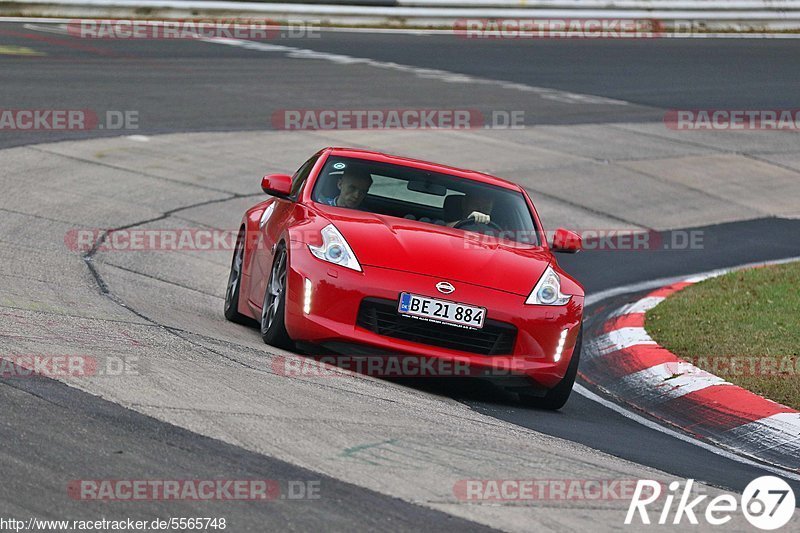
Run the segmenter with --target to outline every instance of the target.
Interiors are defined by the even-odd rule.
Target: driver
[[[493,208],[494,200],[491,196],[483,195],[479,195],[472,193],[467,193],[464,198],[462,205],[463,213],[463,218],[446,224],[451,227],[466,219],[472,219],[479,224],[488,224],[491,220],[490,214]]]
[[[321,203],[333,206],[352,208],[358,208],[366,196],[374,180],[366,173],[359,173],[351,169],[347,169],[343,175],[338,179],[337,186],[339,193],[336,197],[330,198],[322,198]]]

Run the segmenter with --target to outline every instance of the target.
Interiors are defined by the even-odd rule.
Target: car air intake
[[[438,347],[484,355],[507,355],[512,353],[518,329],[512,324],[486,319],[482,329],[475,330],[418,320],[400,315],[397,310],[398,302],[391,300],[372,298],[367,298],[362,301],[358,314],[357,325],[380,335]]]

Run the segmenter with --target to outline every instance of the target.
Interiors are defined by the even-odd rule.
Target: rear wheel
[[[548,390],[544,397],[539,397],[520,393],[520,399],[522,403],[531,407],[553,410],[557,410],[565,405],[571,393],[577,374],[582,344],[582,326],[581,326],[570,363],[563,379],[554,387]]]
[[[285,328],[285,305],[287,281],[287,269],[288,255],[284,245],[280,244],[276,250],[272,268],[265,292],[261,316],[261,335],[265,343],[278,347],[288,349],[292,349],[292,342]]]
[[[238,312],[242,271],[243,271],[244,245],[245,238],[244,229],[240,229],[238,234],[233,256],[226,292],[224,306],[224,315],[229,321],[249,325],[253,320]]]

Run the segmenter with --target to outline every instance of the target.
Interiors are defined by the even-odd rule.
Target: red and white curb
[[[613,312],[602,324],[587,348],[581,370],[581,377],[622,401],[660,420],[678,427],[700,439],[708,441],[734,452],[777,466],[800,472],[800,412],[732,384],[681,359],[656,343],[644,329],[645,313],[673,294],[693,284],[723,272],[689,278],[654,290],[644,297]]]

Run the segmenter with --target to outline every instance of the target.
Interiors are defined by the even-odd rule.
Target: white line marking
[[[675,431],[625,409],[617,404],[598,395],[577,383],[574,386],[575,392],[588,399],[600,404],[621,415],[648,428],[670,436],[687,443],[694,445],[724,458],[768,471],[782,477],[800,481],[800,475],[775,467],[754,461]]]
[[[649,296],[634,302],[627,304],[611,315],[610,317],[619,317],[632,314],[641,314],[645,313],[659,304],[664,301],[665,297],[657,296]]]
[[[607,105],[629,105],[630,102],[597,96],[569,92],[506,81],[488,79],[437,69],[432,69],[339,54],[311,50],[282,45],[245,40],[225,38],[202,38],[197,40],[211,43],[234,46],[257,51],[282,53],[287,57],[295,59],[312,59],[329,61],[338,64],[348,65],[359,64],[379,68],[409,73],[423,79],[431,79],[448,83],[459,83],[496,86],[507,89],[533,93],[545,99],[567,103],[573,103]]]
[[[702,274],[689,277],[683,281],[694,284],[703,281],[722,275],[726,272],[722,271],[715,271],[708,273]]]
[[[637,345],[656,345],[655,341],[648,335],[643,327],[625,327],[610,331],[596,338],[597,344],[602,347],[601,352],[603,354],[628,348]]]
[[[644,391],[651,397],[655,397],[659,404],[714,385],[731,385],[725,380],[687,363],[680,364],[672,363],[663,363],[623,376],[620,381],[626,383],[629,387]]]
[[[34,24],[23,24],[23,28],[35,31],[58,34],[63,35],[68,35],[69,33],[65,25],[61,24],[49,26]]]

